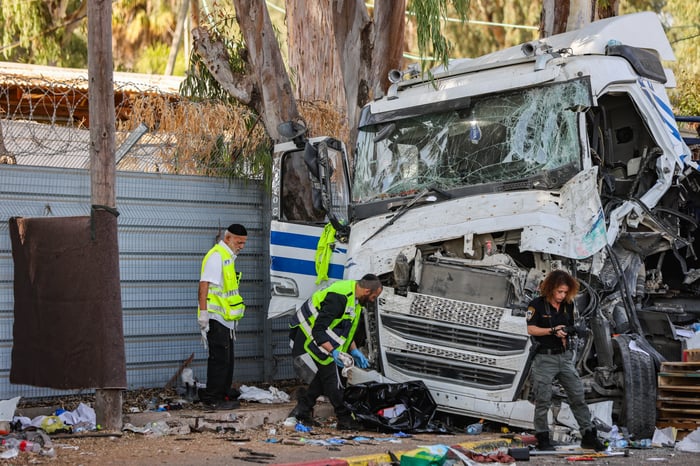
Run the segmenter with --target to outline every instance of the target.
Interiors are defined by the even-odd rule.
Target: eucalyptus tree
[[[232,0],[241,36],[231,37],[227,29],[201,26],[193,31],[195,53],[184,91],[195,94],[203,88],[220,92],[223,88],[228,95],[255,110],[273,140],[281,139],[276,126],[283,122],[300,120],[296,103],[297,93],[307,99],[330,99],[347,119],[348,124],[352,129],[362,106],[388,87],[388,70],[400,67],[404,48],[405,0],[375,2],[371,13],[363,0],[322,0],[315,2],[300,0],[285,0],[288,34],[286,40],[291,71],[295,86],[286,67],[264,0]],[[464,19],[467,14],[470,0],[413,0],[409,3],[416,14],[418,47],[421,54],[433,54],[443,63],[447,62],[451,45],[441,32],[450,6]]]

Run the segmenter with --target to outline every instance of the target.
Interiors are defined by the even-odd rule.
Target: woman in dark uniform
[[[557,270],[550,273],[541,284],[540,295],[529,304],[527,312],[527,332],[540,344],[533,359],[531,371],[535,398],[534,426],[539,450],[554,450],[550,440],[548,425],[548,413],[551,406],[553,383],[556,378],[566,392],[568,404],[578,424],[582,436],[581,447],[601,451],[606,448],[597,436],[597,431],[591,420],[590,410],[585,402],[584,388],[574,364],[574,353],[567,345],[567,335],[565,328],[574,324],[574,299],[579,289],[579,282],[565,271]]]

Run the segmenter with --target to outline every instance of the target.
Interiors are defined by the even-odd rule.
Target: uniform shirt
[[[220,287],[223,286],[223,261],[220,254],[215,251],[209,257],[203,267],[200,279],[200,282],[203,281],[216,285]],[[237,321],[227,321],[223,319],[223,317],[215,313],[209,313],[209,318],[218,322],[230,329],[235,329]],[[229,251],[233,261],[237,257],[224,241],[219,241],[219,244]]]
[[[329,292],[325,297],[321,305],[312,331],[312,335],[315,342],[319,346],[331,339],[326,332],[334,320],[342,317],[346,310],[347,296],[333,292]]]
[[[561,302],[559,312],[548,303],[546,299],[540,296],[536,298],[529,304],[526,315],[527,325],[532,325],[543,328],[551,328],[560,325],[573,325],[574,321],[574,308],[573,303]],[[559,349],[563,348],[563,344],[560,338],[553,335],[546,335],[544,336],[533,336],[541,345],[541,349]]]

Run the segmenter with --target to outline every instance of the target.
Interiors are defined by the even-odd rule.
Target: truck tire
[[[655,430],[656,420],[657,379],[655,363],[651,356],[644,352],[630,349],[630,342],[635,339],[629,335],[619,335],[613,339],[614,357],[614,362],[617,367],[622,369],[623,393],[619,423],[627,427],[628,431],[636,440],[651,438]]]

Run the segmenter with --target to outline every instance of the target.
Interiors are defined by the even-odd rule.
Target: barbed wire
[[[247,154],[268,143],[263,128],[249,128],[254,117],[247,108],[212,102],[193,102],[151,86],[135,82],[115,83],[116,148],[120,147],[137,128],[145,128],[127,152],[116,161],[119,170],[192,174],[221,174],[230,172],[232,161],[226,158],[245,149]],[[63,81],[44,78],[13,76],[3,76],[0,80],[0,121],[3,146],[6,151],[5,163],[73,168],[89,168],[89,141],[88,78]]]

